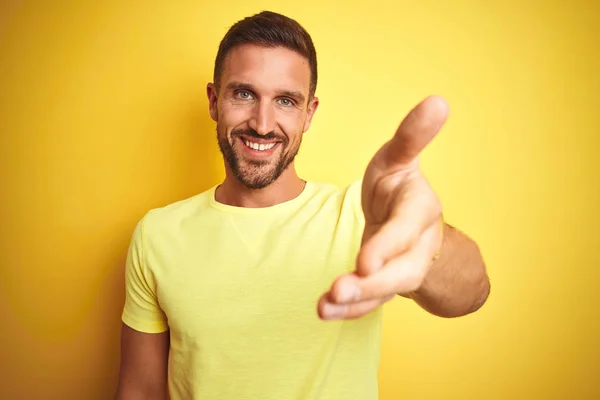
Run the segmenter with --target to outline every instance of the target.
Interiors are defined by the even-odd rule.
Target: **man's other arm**
[[[169,347],[169,331],[153,334],[139,332],[122,323],[121,344],[121,359],[119,380],[115,400],[169,400],[168,391],[167,374]]]

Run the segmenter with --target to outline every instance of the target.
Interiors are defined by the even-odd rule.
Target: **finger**
[[[368,276],[360,278],[357,282],[360,294],[359,299],[361,301],[374,299],[391,294],[404,294],[414,292],[420,288],[432,263],[432,259],[437,247],[434,237],[437,229],[438,228],[434,225],[425,232],[417,244],[412,250],[401,255],[387,262],[382,269]],[[345,288],[346,291],[350,289]]]
[[[400,257],[406,253],[414,258],[414,253],[422,250],[419,248],[415,248],[422,239],[429,240],[429,236],[425,236],[425,232],[430,231],[435,227],[436,222],[434,220],[424,232],[414,239],[409,239],[415,243],[411,247],[412,250],[408,250],[386,258],[385,262],[382,262],[380,268],[374,269],[368,273],[361,274],[358,270],[354,272],[340,276],[334,281],[330,289],[330,301],[336,303],[347,303],[356,302],[364,299],[364,295],[362,292],[361,283],[364,277],[374,274],[382,268],[386,268],[390,266],[389,260]],[[380,292],[369,295],[372,297],[382,297],[394,293],[394,287],[389,285],[381,285]],[[359,257],[366,257],[359,253]],[[401,279],[400,276],[395,279]],[[366,270],[363,267],[363,272]],[[420,246],[424,246],[422,243]]]
[[[355,273],[350,273],[338,277],[333,283],[330,289],[328,299],[329,302],[339,304],[356,302],[360,301],[361,296],[360,285],[360,279]]]
[[[435,196],[421,195],[404,200],[400,206],[391,213],[390,218],[382,227],[363,243],[357,257],[356,266],[356,273],[360,276],[367,276],[379,270],[387,261],[408,251],[414,247],[424,232],[433,225],[439,224],[441,212],[441,205]]]
[[[392,167],[398,165],[409,164],[437,134],[445,122],[448,116],[449,108],[447,103],[441,96],[429,96],[410,111],[401,123],[394,136],[388,143],[384,154],[384,158],[388,167]]]
[[[318,314],[321,319],[329,320],[350,319],[354,319],[359,318],[368,314],[376,309],[384,303],[393,299],[396,295],[392,295],[381,298],[350,304],[336,304],[328,301],[329,297],[328,292],[327,294],[322,295],[318,304]]]

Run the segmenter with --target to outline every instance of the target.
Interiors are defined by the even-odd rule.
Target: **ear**
[[[313,97],[313,98],[309,100],[308,105],[307,116],[304,125],[303,129],[303,133],[307,131],[311,125],[312,119],[317,109],[319,104],[319,100],[317,97]]]
[[[218,119],[217,104],[217,91],[215,85],[212,83],[208,83],[207,86],[206,91],[207,89],[207,95],[209,103],[209,112],[212,119],[213,119],[216,123]]]

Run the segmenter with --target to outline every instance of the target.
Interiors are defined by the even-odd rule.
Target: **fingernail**
[[[325,303],[324,306],[323,310],[324,316],[326,319],[339,319],[346,315],[347,310],[347,306],[345,305],[338,305],[329,303]]]
[[[338,300],[341,302],[351,302],[358,301],[360,298],[360,293],[361,295],[360,288],[356,285],[348,284],[343,286],[342,287]]]

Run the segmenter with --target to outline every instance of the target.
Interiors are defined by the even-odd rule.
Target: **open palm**
[[[319,302],[319,314],[326,318],[333,313],[333,318],[356,318],[368,313],[397,294],[408,296],[421,286],[432,260],[441,247],[441,203],[419,167],[419,154],[436,135],[446,121],[448,110],[446,102],[440,97],[432,96],[419,103],[404,119],[393,137],[379,149],[370,162],[365,173],[362,186],[362,204],[365,222],[361,248],[357,258],[356,269],[353,273],[341,276],[334,282],[329,292],[324,294]]]

